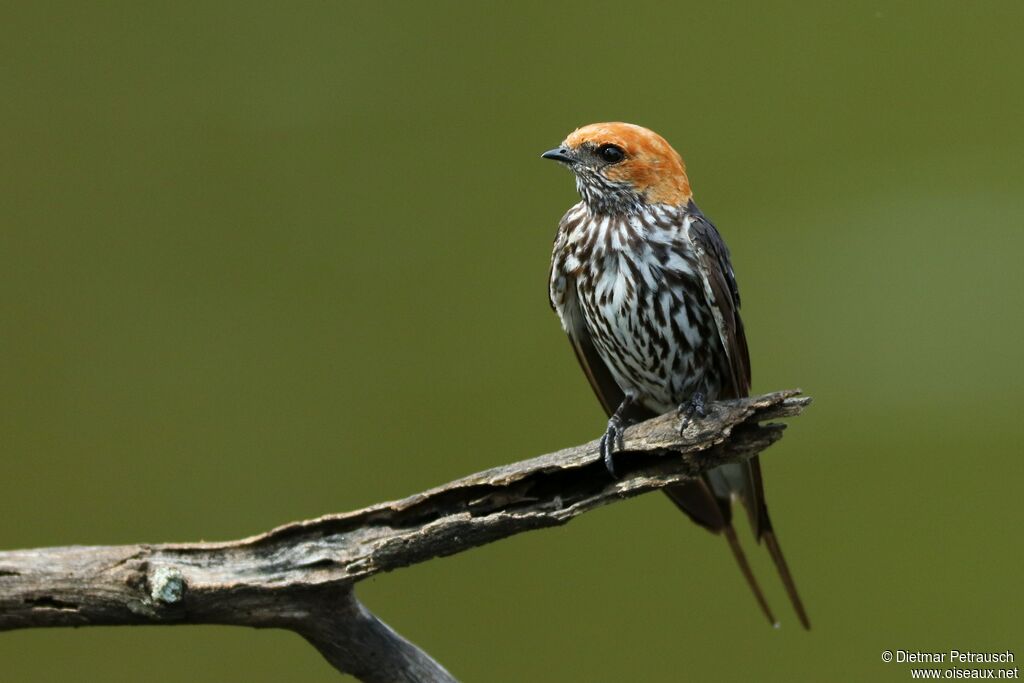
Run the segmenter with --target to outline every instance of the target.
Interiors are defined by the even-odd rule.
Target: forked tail
[[[665,489],[666,494],[692,521],[714,533],[723,533],[739,568],[767,619],[775,627],[779,626],[754,575],[731,522],[733,497],[740,498],[750,514],[752,526],[758,541],[763,539],[799,620],[805,629],[810,629],[810,622],[768,516],[764,500],[759,464],[755,462],[723,467],[708,476]]]

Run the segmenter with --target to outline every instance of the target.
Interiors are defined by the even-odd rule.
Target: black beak
[[[571,150],[565,147],[561,147],[547,151],[542,154],[542,158],[549,159],[569,164],[575,163],[576,159]]]

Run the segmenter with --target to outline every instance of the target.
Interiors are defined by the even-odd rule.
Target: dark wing
[[[729,361],[727,376],[732,378],[731,386],[725,387],[721,398],[737,398],[748,396],[751,380],[749,353],[742,321],[739,314],[740,296],[728,249],[714,225],[707,219],[691,200],[688,210],[692,217],[690,239],[697,253],[698,261],[710,296],[709,305],[715,312],[720,336]]]
[[[715,311],[720,337],[728,359],[727,377],[731,378],[731,386],[725,387],[719,398],[740,398],[748,395],[751,381],[749,353],[740,313],[740,296],[728,250],[716,228],[691,201],[687,211],[692,215],[690,238],[696,251],[710,299],[708,303]],[[791,602],[803,626],[809,628],[809,621],[773,529],[766,505],[759,457],[755,456],[746,462],[724,465],[709,473],[707,479],[724,514],[734,496],[740,499],[748,513],[756,537],[759,542],[763,539],[776,566]]]

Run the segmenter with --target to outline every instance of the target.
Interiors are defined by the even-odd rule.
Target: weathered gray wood
[[[595,507],[684,481],[718,464],[755,455],[781,437],[783,426],[764,421],[799,414],[811,399],[790,391],[711,404],[707,417],[692,421],[680,435],[678,415],[668,414],[628,428],[616,460],[619,479],[609,477],[598,452],[597,441],[481,472],[397,501],[374,505],[357,511],[288,524],[251,538],[219,543],[173,543],[120,546],[76,546],[0,552],[0,630],[53,626],[172,624],[220,624],[284,628],[303,634],[337,669],[373,683],[397,681],[438,682],[455,681],[444,668],[369,613],[353,596],[353,584],[375,574],[455,553],[525,531],[559,525]]]

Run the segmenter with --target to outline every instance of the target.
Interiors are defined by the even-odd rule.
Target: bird
[[[613,454],[627,425],[678,409],[682,428],[696,416],[704,416],[706,401],[747,397],[751,381],[748,345],[739,312],[740,295],[728,248],[715,226],[696,206],[683,159],[663,137],[642,126],[616,121],[578,127],[557,147],[540,155],[571,169],[581,200],[566,212],[559,223],[553,245],[548,296],[586,376],[609,419],[599,445],[607,469],[615,477]],[[768,514],[760,462],[757,455],[744,462],[723,464],[695,479],[664,489],[670,500],[698,526],[724,537],[762,612],[775,628],[777,622],[752,571],[732,523],[732,502],[738,499],[747,511],[756,541],[765,544],[802,627],[810,629],[810,623]]]

